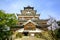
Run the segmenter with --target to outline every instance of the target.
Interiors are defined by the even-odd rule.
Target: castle
[[[48,19],[44,20],[45,19],[41,19],[39,18],[40,14],[36,14],[37,12],[38,11],[34,10],[34,7],[26,6],[28,7],[24,7],[24,10],[21,10],[21,14],[17,14],[18,18],[18,26],[20,27],[16,27],[17,32],[19,32],[25,34],[25,35],[30,34],[32,35],[33,34],[42,32],[43,30],[47,30],[48,25],[47,24]],[[17,29],[18,29],[18,30],[17,31]]]

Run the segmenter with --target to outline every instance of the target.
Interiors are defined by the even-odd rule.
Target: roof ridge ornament
[[[23,8],[25,9],[23,10],[28,9],[32,9],[33,11],[34,7],[28,6]]]

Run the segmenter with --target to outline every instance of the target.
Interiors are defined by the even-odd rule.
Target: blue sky
[[[8,13],[20,13],[20,10],[23,10],[23,8],[29,5],[35,8],[36,11],[37,9],[37,13],[40,14],[40,18],[43,19],[47,19],[49,15],[50,16],[51,16],[58,20],[60,20],[60,0],[0,0],[0,10],[3,10]]]

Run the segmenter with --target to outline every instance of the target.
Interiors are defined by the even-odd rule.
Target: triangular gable
[[[30,20],[29,20],[26,22],[22,24],[25,25],[29,23],[30,22],[34,24],[35,25],[39,25],[34,22]]]

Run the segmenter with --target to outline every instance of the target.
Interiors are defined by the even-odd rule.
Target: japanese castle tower
[[[47,24],[48,19],[44,20],[45,19],[41,19],[39,18],[40,14],[35,13],[38,11],[34,10],[34,7],[26,6],[28,7],[24,7],[24,10],[21,10],[21,14],[17,14],[18,18],[18,26],[20,27],[16,27],[17,32],[21,32],[21,33],[25,32],[32,33],[39,33],[44,30],[47,30],[48,25]],[[17,31],[17,29],[18,29],[18,30]]]

